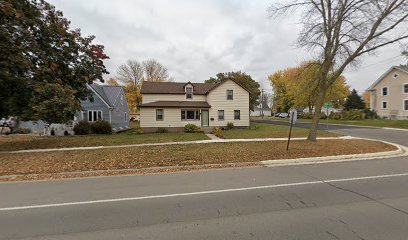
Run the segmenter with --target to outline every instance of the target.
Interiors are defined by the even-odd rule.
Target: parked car
[[[274,114],[274,117],[279,117],[280,113],[278,112]]]
[[[281,118],[285,118],[289,117],[289,114],[287,113],[280,113],[279,116]]]

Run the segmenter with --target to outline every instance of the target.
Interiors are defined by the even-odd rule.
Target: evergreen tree
[[[358,109],[365,109],[365,103],[361,96],[359,95],[355,89],[353,89],[349,95],[347,97],[346,101],[344,105],[345,110]]]

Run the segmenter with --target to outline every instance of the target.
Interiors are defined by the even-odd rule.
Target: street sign
[[[293,123],[294,124],[296,123],[298,115],[297,117],[297,110],[295,109],[290,109],[289,114],[289,121]]]
[[[324,108],[328,109],[329,108],[333,108],[333,104],[331,103],[325,103],[324,106]]]

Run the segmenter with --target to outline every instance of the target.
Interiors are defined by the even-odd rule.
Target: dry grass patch
[[[233,143],[220,143],[177,145],[144,147],[134,147],[113,149],[37,153],[0,153],[0,176],[18,174],[42,174],[96,170],[108,170],[142,168],[170,166],[187,166],[207,164],[218,164],[248,162],[255,162],[263,160],[284,159],[304,157],[330,156],[335,155],[368,153],[395,150],[394,146],[380,142],[363,140],[327,140],[314,143],[303,141],[293,141],[289,152],[285,152],[286,142],[282,141]]]

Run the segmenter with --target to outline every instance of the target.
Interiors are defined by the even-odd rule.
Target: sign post
[[[286,151],[290,150],[289,149],[289,147],[291,136],[292,128],[294,123],[296,123],[297,117],[297,110],[295,109],[291,109],[289,113],[290,115],[290,128],[287,144]]]
[[[332,103],[325,103],[324,106],[325,109],[326,107],[326,124],[327,130],[329,129],[328,125],[329,113],[329,108],[333,108],[333,107]]]

